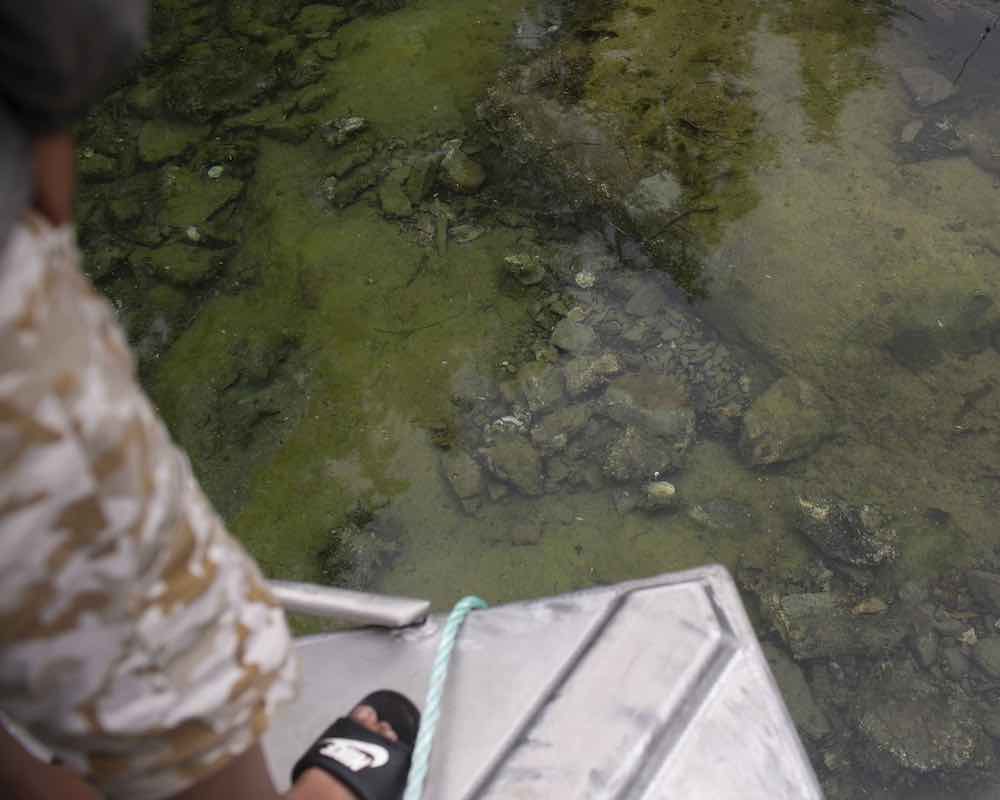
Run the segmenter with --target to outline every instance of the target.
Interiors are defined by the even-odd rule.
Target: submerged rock
[[[688,512],[688,516],[697,523],[712,530],[736,530],[750,528],[754,522],[750,507],[725,499],[714,499],[694,506]]]
[[[610,353],[605,353],[598,356],[581,356],[568,361],[563,368],[566,391],[573,397],[577,397],[606,383],[608,379],[621,373],[622,367],[620,360],[616,354]]]
[[[202,283],[216,276],[225,266],[224,254],[217,251],[175,243],[151,251],[144,261],[155,276],[170,283],[188,286]]]
[[[818,705],[815,700],[801,668],[783,651],[769,642],[763,642],[761,647],[790,714],[798,729],[811,740],[818,741],[830,734],[832,729],[826,715]]]
[[[454,140],[445,144],[445,154],[440,164],[440,178],[445,185],[452,190],[464,193],[472,193],[478,190],[485,182],[486,176],[484,169],[461,150],[461,140]]]
[[[684,386],[674,378],[647,370],[635,374],[625,375],[610,382],[601,407],[608,417],[623,425],[632,425],[653,436],[661,438],[673,454],[673,462],[677,463],[693,442],[695,430],[695,414]]]
[[[957,88],[953,82],[939,73],[927,67],[910,67],[900,70],[900,77],[914,104],[920,108],[926,108],[946,100],[957,92]]]
[[[672,483],[665,481],[653,481],[642,487],[641,497],[639,501],[639,507],[645,510],[653,511],[676,507],[679,499],[676,488]]]
[[[980,570],[971,570],[966,576],[967,585],[975,598],[980,604],[994,613],[1000,614],[1000,575]]]
[[[532,413],[548,410],[563,400],[563,377],[561,371],[555,366],[539,362],[535,362],[522,367],[518,374],[516,383],[519,393]]]
[[[753,402],[743,420],[740,447],[746,458],[755,466],[786,462],[811,454],[833,431],[833,408],[829,400],[810,384],[800,379],[788,376],[778,380]]]
[[[591,411],[586,405],[571,405],[548,414],[531,431],[532,442],[544,452],[551,453],[565,449],[570,438],[584,427],[590,419]]]
[[[942,770],[956,770],[968,766],[986,766],[991,759],[992,745],[966,705],[957,700],[950,700],[940,695],[906,697],[875,697],[860,717],[859,730],[870,745],[900,768],[919,773],[927,773]]]
[[[874,617],[852,615],[836,595],[825,593],[790,594],[770,600],[769,609],[772,620],[795,658],[799,660],[850,655],[881,655],[890,651],[902,641],[909,629],[905,621],[900,615],[885,614]]]
[[[467,453],[461,450],[453,449],[440,453],[440,462],[442,473],[464,509],[469,512],[473,512],[478,509],[483,485],[483,478],[481,466]]]
[[[537,285],[545,279],[546,271],[541,259],[537,255],[522,253],[518,253],[505,256],[504,261],[507,272],[520,283],[525,286]]]
[[[896,533],[888,524],[888,520],[881,510],[871,505],[853,505],[843,501],[825,498],[809,499],[799,497],[797,528],[819,547],[826,555],[857,566],[873,566],[896,557]]]
[[[495,444],[480,450],[490,472],[498,478],[511,484],[521,492],[528,495],[538,495],[542,493],[542,464],[540,456],[527,440],[517,434],[505,434],[497,437]]]
[[[551,338],[551,343],[561,350],[576,354],[590,351],[594,349],[598,342],[597,335],[591,327],[582,323],[576,322],[568,318],[564,318],[555,326]]]
[[[973,658],[976,663],[986,674],[995,679],[1000,679],[1000,636],[994,636],[977,641],[973,649]]]

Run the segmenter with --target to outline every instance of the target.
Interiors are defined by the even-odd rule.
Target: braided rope
[[[415,745],[403,800],[421,800],[424,784],[429,767],[429,759],[439,717],[442,697],[451,659],[459,631],[467,615],[473,610],[487,608],[486,602],[475,596],[467,596],[458,602],[452,610],[442,632],[433,666],[426,696],[422,718]]]

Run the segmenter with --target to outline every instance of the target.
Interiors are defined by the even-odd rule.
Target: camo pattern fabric
[[[277,705],[293,695],[296,667],[284,613],[269,593],[256,565],[228,533],[200,489],[186,458],[174,445],[136,379],[132,358],[110,306],[82,276],[73,232],[32,217],[12,230],[0,258],[0,708],[110,798],[163,798],[183,790],[251,746],[264,731]]]

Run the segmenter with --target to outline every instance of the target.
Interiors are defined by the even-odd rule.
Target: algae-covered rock
[[[988,675],[994,679],[1000,680],[1000,636],[992,636],[976,642],[973,651],[973,658],[977,665]]]
[[[793,594],[771,598],[768,603],[768,610],[772,620],[794,657],[799,660],[842,656],[851,654],[873,656],[887,653],[897,646],[906,636],[909,626],[903,617],[897,614],[885,614],[874,617],[853,615],[849,612],[847,600],[830,593]]]
[[[155,120],[144,123],[140,132],[138,142],[138,157],[144,164],[156,165],[181,155],[195,144],[206,136],[209,130],[207,126],[177,124]]]
[[[760,645],[791,716],[797,728],[811,740],[818,741],[824,738],[832,732],[829,720],[816,701],[801,669],[785,652],[767,641]]]
[[[544,416],[540,422],[531,429],[531,441],[544,452],[549,453],[560,451],[565,449],[571,437],[581,430],[591,418],[591,411],[587,405],[577,404],[564,407]]]
[[[542,493],[542,462],[537,452],[527,440],[515,434],[499,435],[494,444],[480,450],[489,470],[498,478],[511,484],[521,492],[528,495],[538,495]]]
[[[311,117],[302,115],[290,115],[291,108],[287,103],[281,102],[268,105],[260,105],[247,113],[226,119],[222,128],[228,132],[233,131],[250,130],[277,140],[293,144],[305,141],[317,127],[317,121]]]
[[[967,573],[966,578],[969,589],[980,604],[994,613],[1000,614],[1000,574],[993,573],[981,570],[972,570]]]
[[[184,119],[202,123],[249,106],[258,93],[255,83],[256,69],[254,51],[246,47],[243,41],[235,37],[214,37],[209,41],[199,41],[187,47],[178,62],[167,72],[162,88],[164,105],[169,112]]]
[[[444,148],[445,154],[440,164],[440,178],[445,185],[452,190],[464,193],[472,193],[478,190],[485,182],[486,176],[484,168],[462,151],[460,141],[455,140],[447,143]]]
[[[546,271],[542,260],[537,254],[527,253],[516,253],[505,256],[504,260],[506,271],[515,279],[524,286],[532,286],[540,283],[546,278]]]
[[[721,498],[717,498],[692,506],[688,512],[688,517],[698,524],[711,530],[723,531],[740,530],[749,530],[753,525],[753,514],[749,507],[734,501]]]
[[[442,473],[464,510],[471,513],[478,509],[484,482],[481,467],[466,451],[455,449],[451,449],[440,453],[440,464]]]
[[[521,368],[517,375],[516,384],[518,392],[532,413],[542,412],[551,408],[562,401],[563,395],[563,378],[560,370],[555,366],[539,362],[534,362]]]
[[[695,413],[685,388],[676,378],[650,371],[643,371],[638,373],[618,377],[609,383],[601,407],[605,414],[622,425],[632,425],[653,436],[659,437],[666,441],[679,459],[693,442],[695,430]]]
[[[591,327],[582,323],[574,321],[568,318],[564,318],[555,326],[551,338],[551,343],[558,349],[575,354],[585,353],[594,349],[598,343],[597,335]]]
[[[350,16],[342,6],[314,4],[305,6],[300,12],[293,22],[293,30],[300,35],[308,39],[316,39],[328,37],[335,28],[348,20]]]
[[[411,217],[413,213],[412,205],[399,182],[387,179],[378,189],[378,196],[381,209],[387,217],[398,218]]]
[[[853,505],[841,500],[826,498],[809,499],[799,497],[797,527],[827,555],[857,566],[873,566],[896,558],[896,532],[890,527],[888,518],[878,507],[869,504]]]
[[[652,223],[665,219],[669,213],[675,212],[683,194],[683,187],[669,171],[663,171],[643,178],[637,182],[636,187],[625,199],[625,207],[630,216],[637,224]]]
[[[798,378],[784,377],[777,381],[755,400],[744,417],[740,446],[745,457],[755,466],[779,463],[793,460],[811,454],[833,431],[833,407],[827,398],[810,384]]]
[[[613,353],[605,353],[598,356],[588,356],[584,355],[570,360],[564,365],[563,370],[566,389],[570,396],[576,397],[606,384],[608,379],[621,373],[622,367],[619,357]]]
[[[145,261],[154,275],[162,280],[179,285],[195,285],[206,281],[216,276],[225,265],[225,253],[178,243],[173,243],[152,251],[146,257]]]
[[[949,699],[939,694],[929,696],[897,697],[874,697],[860,718],[859,731],[868,743],[902,769],[919,773],[928,773],[940,770],[956,770],[969,766],[987,766],[992,759],[992,746],[987,736],[975,719],[973,710],[958,698]]]
[[[174,167],[165,170],[163,182],[164,203],[161,220],[167,225],[184,229],[205,224],[221,209],[238,198],[243,190],[243,183],[235,178],[224,175],[217,179],[209,179],[207,175],[201,175],[186,169]]]
[[[120,176],[120,172],[118,159],[96,152],[88,147],[78,153],[77,166],[78,174],[83,182],[103,182],[112,180]]]

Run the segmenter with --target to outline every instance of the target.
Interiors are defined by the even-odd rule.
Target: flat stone
[[[669,472],[677,466],[679,459],[677,453],[659,437],[652,436],[633,426],[627,426],[622,434],[609,446],[603,465],[603,473],[613,480],[621,482],[647,481],[657,479],[661,473]]]
[[[907,624],[900,616],[889,613],[873,617],[851,615],[842,600],[832,593],[806,593],[786,595],[771,601],[768,609],[776,627],[796,659],[805,659],[856,655],[877,656],[889,652],[901,642],[907,633]]]
[[[900,70],[900,77],[914,104],[920,108],[926,108],[946,100],[957,92],[957,88],[953,82],[939,73],[927,67],[908,67]]]
[[[754,401],[744,417],[740,443],[741,451],[753,466],[781,463],[804,457],[817,449],[822,442],[833,433],[833,409],[828,399],[808,383],[793,377],[785,377],[778,380]]]
[[[606,353],[599,356],[583,356],[571,359],[564,365],[563,370],[566,392],[573,397],[577,397],[605,384],[608,379],[621,373],[622,367],[620,360],[616,354]]]
[[[843,501],[829,498],[818,498],[810,499],[799,497],[798,504],[797,528],[827,555],[856,566],[873,566],[896,558],[896,533],[889,525],[885,514],[873,504],[853,505]]]
[[[590,326],[564,318],[555,326],[551,338],[551,343],[560,350],[576,354],[585,353],[594,349],[598,342],[598,337]]]
[[[972,570],[966,574],[967,585],[975,598],[982,606],[996,614],[1000,614],[1000,575],[980,570]]]
[[[536,362],[524,366],[519,370],[516,381],[518,391],[530,410],[534,413],[543,412],[553,407],[561,402],[563,398],[563,378],[561,370],[550,364]]]
[[[529,495],[540,495],[542,491],[542,464],[540,456],[532,445],[524,438],[515,434],[497,436],[496,443],[479,451],[486,461],[488,469],[499,479],[506,481],[523,493]]]
[[[802,670],[783,650],[768,642],[764,642],[760,645],[791,716],[798,729],[807,737],[813,741],[820,741],[832,732],[828,718],[816,702]]]
[[[991,677],[995,679],[1000,679],[1000,636],[994,636],[977,641],[972,651],[973,659],[979,667]]]
[[[188,125],[151,120],[143,124],[138,137],[137,152],[140,160],[145,164],[156,165],[181,155],[208,134],[209,130],[208,126]]]

